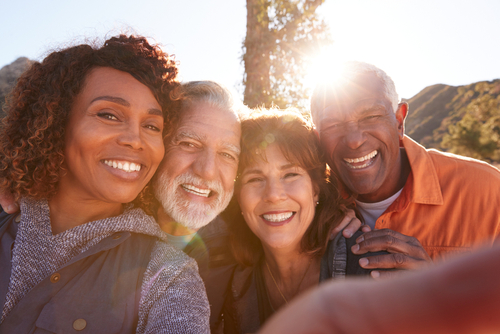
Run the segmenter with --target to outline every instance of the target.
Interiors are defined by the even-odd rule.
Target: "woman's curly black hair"
[[[5,109],[7,115],[3,120],[0,131],[0,188],[4,191],[9,191],[18,199],[22,197],[49,198],[57,192],[59,180],[64,169],[65,130],[74,99],[80,92],[90,71],[97,67],[109,67],[128,73],[150,89],[162,107],[166,120],[173,103],[169,97],[172,90],[179,85],[177,78],[178,71],[176,61],[158,46],[150,44],[144,37],[120,35],[109,39],[99,46],[83,44],[50,53],[41,63],[35,62],[19,79],[17,84],[7,98]],[[149,184],[135,201],[142,207],[147,207],[152,196]]]

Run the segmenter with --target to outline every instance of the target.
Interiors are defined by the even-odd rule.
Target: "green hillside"
[[[485,160],[491,162],[500,162],[500,79],[489,82],[485,81],[457,87],[440,84],[427,87],[408,101],[410,110],[406,122],[406,133],[425,147],[434,148]]]

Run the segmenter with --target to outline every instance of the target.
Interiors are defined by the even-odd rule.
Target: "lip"
[[[206,187],[196,185],[187,183],[183,184],[180,184],[180,187],[186,192],[195,196],[202,198],[207,198],[212,197],[215,193],[214,191]]]
[[[369,153],[358,158],[343,158],[342,161],[345,166],[350,170],[353,171],[364,170],[372,166],[379,156],[379,154],[378,150],[373,150],[373,151]]]
[[[282,210],[278,211],[272,211],[266,212],[260,215],[259,216],[264,223],[270,226],[276,227],[285,225],[292,221],[295,216],[297,212],[296,211],[286,210]],[[284,220],[278,221],[271,221],[264,218],[265,215],[277,215],[288,214],[286,213],[291,213],[290,217]]]
[[[140,178],[143,173],[147,170],[147,166],[140,160],[136,158],[118,157],[111,158],[105,158],[100,160],[100,163],[112,174],[126,181],[134,181]],[[115,168],[105,163],[105,161],[114,161],[124,163],[133,163],[136,165],[140,165],[140,171],[126,171],[122,169]]]
[[[203,188],[199,186],[194,186],[193,184],[180,184],[178,187],[184,196],[188,197],[190,201],[202,202],[203,203],[208,203],[212,201],[216,198],[217,194],[217,192],[216,192],[211,189],[207,188]],[[185,185],[187,185],[192,188],[192,187],[197,188],[201,190],[210,190],[208,196],[205,196],[196,192],[196,190],[186,188]]]

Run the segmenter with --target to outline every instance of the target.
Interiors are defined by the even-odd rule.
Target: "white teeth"
[[[211,191],[210,189],[201,189],[192,185],[188,184],[182,184],[183,189],[189,192],[199,196],[208,197]]]
[[[269,221],[272,222],[279,222],[284,221],[290,218],[293,214],[293,212],[284,212],[286,213],[272,214],[266,214],[262,215],[264,219]]]
[[[122,163],[122,162],[108,160],[104,160],[104,163],[110,167],[122,170],[126,172],[131,172],[140,171],[141,167],[141,164],[132,163],[126,162]]]
[[[378,152],[375,150],[370,153],[362,157],[358,158],[351,159],[347,158],[344,158],[344,162],[345,161],[348,163],[356,163],[365,161],[371,159],[376,156]],[[365,168],[368,164],[365,166],[364,166]],[[359,167],[357,168],[361,168],[363,167]]]

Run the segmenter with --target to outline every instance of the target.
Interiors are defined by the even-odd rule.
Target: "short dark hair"
[[[36,198],[49,198],[56,193],[64,161],[65,131],[69,114],[75,98],[81,91],[87,76],[94,67],[109,67],[128,73],[150,89],[165,113],[169,110],[171,102],[169,95],[171,90],[178,86],[177,77],[178,70],[175,60],[163,51],[158,45],[150,44],[145,37],[120,35],[107,40],[101,45],[83,44],[52,52],[40,63],[36,62],[21,76],[7,100],[6,109],[7,116],[3,120],[0,135],[0,188],[11,193],[18,199],[25,196]],[[137,197],[142,198],[144,192]]]
[[[334,175],[331,175],[319,145],[319,139],[313,128],[312,123],[296,111],[289,109],[281,111],[277,109],[259,109],[242,121],[242,134],[241,145],[242,149],[235,188],[235,194],[239,191],[241,185],[239,177],[245,168],[254,162],[256,158],[266,159],[263,150],[271,143],[276,143],[287,160],[296,164],[307,171],[315,187],[319,190],[319,203],[316,207],[315,215],[311,224],[305,233],[301,243],[302,251],[311,254],[321,254],[325,252],[331,231],[338,225],[346,214],[347,206],[352,204],[352,198],[344,199],[339,192],[338,183]],[[231,242],[233,251],[237,261],[244,265],[255,265],[262,254],[262,246],[260,241],[250,229],[243,218],[235,195],[230,204],[221,216],[227,221],[232,235]]]

